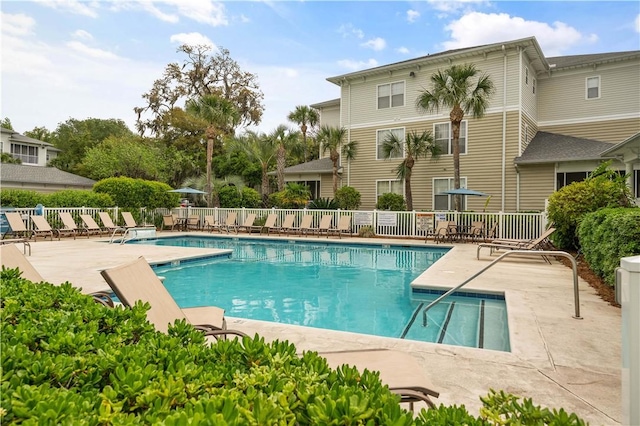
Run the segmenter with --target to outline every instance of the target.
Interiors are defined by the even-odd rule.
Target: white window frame
[[[448,126],[447,150],[442,150],[440,155],[453,155],[452,144],[452,131],[451,122],[442,122],[440,123],[434,123],[433,128],[434,141],[436,144],[441,141],[445,140],[443,138],[437,139],[437,132],[436,130],[437,126]],[[467,120],[463,120],[460,125],[461,126],[460,137],[462,139],[464,139],[464,145],[461,146],[460,154],[462,155],[467,154],[468,150],[468,124]]]
[[[405,103],[406,85],[404,80],[400,80],[402,81],[398,81],[377,85],[376,92],[376,108],[379,110],[400,107],[404,107]],[[398,105],[393,105],[393,91],[394,85],[399,85],[402,84],[402,103]],[[388,106],[380,107],[380,98],[384,96],[380,96],[380,87],[388,86],[389,95],[383,97],[388,97]]]
[[[399,128],[380,129],[376,130],[376,160],[401,159],[405,158],[405,145],[403,142],[402,148],[402,152],[400,156],[394,157],[383,157],[382,155],[381,148],[385,138],[386,138],[386,133],[398,131],[402,133],[403,141],[405,140],[406,136],[406,129],[403,127],[397,127]]]
[[[591,100],[600,99],[601,95],[602,87],[601,82],[601,78],[599,75],[595,76],[586,77],[585,82],[585,99],[587,100]],[[597,80],[597,96],[595,97],[589,97],[589,82],[593,80]]]
[[[528,67],[525,67],[524,72],[525,70],[525,85],[528,85],[529,83],[529,71]]]
[[[11,143],[11,155],[15,158],[19,158],[23,164],[28,164],[37,165],[38,163],[39,151],[37,146],[30,145],[17,143]],[[33,148],[34,154],[29,153]],[[14,148],[18,148],[19,147],[18,152],[15,151]],[[23,152],[25,147],[27,152]]]
[[[404,184],[404,180],[399,179],[376,179],[376,203],[383,194],[389,193],[394,193],[400,195],[404,198],[405,192]],[[379,184],[383,182],[388,182],[388,190],[384,192],[379,192]],[[392,190],[392,182],[399,183],[400,192],[396,192]]]
[[[432,202],[433,210],[441,211],[443,209],[436,209],[436,196],[446,196],[449,198],[447,199],[448,209],[446,210],[453,210],[454,204],[453,195],[446,194],[436,193],[436,181],[448,180],[448,190],[454,189],[454,177],[434,177],[432,180]],[[466,188],[467,182],[467,177],[460,177],[460,184],[461,188]],[[462,196],[462,202],[461,211],[466,210],[467,198],[469,196]]]

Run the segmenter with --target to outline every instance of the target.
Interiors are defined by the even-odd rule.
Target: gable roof
[[[38,184],[57,185],[65,185],[91,187],[96,183],[96,181],[77,175],[71,173],[65,172],[53,167],[47,167],[24,165],[17,164],[3,163],[0,169],[0,182],[12,182]]]
[[[562,161],[601,160],[606,157],[602,156],[603,152],[610,148],[613,144],[594,140],[562,135],[553,133],[538,131],[521,156],[515,158],[514,162],[521,165],[526,164],[534,164],[551,163]]]
[[[616,52],[566,56],[546,58],[551,69],[566,69],[589,66],[631,59],[635,57],[640,57],[640,51],[626,51],[622,52]]]
[[[61,152],[61,150],[55,147],[53,144],[33,138],[23,135],[10,129],[0,128],[1,133],[9,134],[9,142],[17,142],[30,144],[35,145],[39,145],[42,147],[46,147],[50,151],[56,151]]]
[[[285,174],[295,174],[314,173],[318,174],[327,173],[333,173],[333,163],[330,158],[326,157],[321,159],[314,160],[296,165],[285,168],[284,171]],[[274,174],[277,172],[271,172],[268,174]],[[339,171],[341,169],[339,166]]]

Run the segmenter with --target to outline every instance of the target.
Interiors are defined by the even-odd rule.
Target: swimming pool
[[[478,347],[477,326],[471,332],[457,324],[477,323],[481,311],[479,304],[484,300],[483,312],[495,309],[499,318],[489,326],[501,328],[489,335],[506,336],[506,313],[503,300],[487,300],[476,297],[458,296],[440,304],[429,312],[429,327],[422,327],[421,321],[416,321],[406,330],[421,302],[433,300],[438,296],[437,292],[413,292],[409,284],[450,249],[446,248],[326,243],[295,240],[263,240],[219,237],[183,236],[129,242],[127,243],[232,249],[234,254],[161,265],[154,268],[158,275],[165,277],[164,284],[181,307],[215,305],[224,308],[229,316],[384,336]],[[484,345],[485,348],[508,350],[508,345]],[[455,315],[450,312],[452,303],[456,308]]]

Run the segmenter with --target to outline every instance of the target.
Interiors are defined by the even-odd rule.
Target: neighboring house
[[[14,157],[20,159],[24,165],[46,166],[52,160],[57,156],[60,150],[54,147],[52,144],[22,135],[12,130],[0,128],[0,152],[10,154]]]
[[[67,189],[84,189],[91,190],[96,181],[80,176],[65,172],[53,167],[46,167],[47,163],[58,155],[60,151],[51,144],[36,139],[30,138],[8,129],[1,128],[0,152],[7,153],[21,160],[22,164],[1,163],[0,168],[0,189],[18,189],[31,190],[43,193],[49,193]]]
[[[421,90],[431,87],[430,76],[455,64],[474,63],[481,72],[489,75],[497,88],[484,117],[478,120],[466,115],[462,124],[460,144],[461,186],[491,194],[488,211],[515,211],[544,210],[547,196],[564,185],[583,178],[605,159],[614,159],[613,167],[630,175],[629,183],[635,197],[640,197],[640,51],[608,53],[546,58],[534,37],[519,40],[448,51],[327,79],[341,88],[341,98],[313,105],[321,113],[321,124],[342,126],[348,130],[348,139],[358,141],[357,157],[349,163],[341,165],[341,184],[355,187],[362,195],[362,209],[372,209],[380,195],[387,192],[404,193],[404,183],[398,180],[394,170],[401,159],[382,159],[381,143],[390,131],[402,135],[411,130],[430,130],[445,152],[437,160],[421,159],[415,165],[412,178],[414,209],[419,210],[447,210],[453,207],[452,197],[441,193],[453,187],[453,167],[448,109],[426,114],[416,110],[415,102]],[[321,195],[331,197],[330,171],[326,178],[323,165],[315,169],[298,165],[286,169],[286,180],[319,181]],[[465,210],[483,210],[487,198],[467,197]]]

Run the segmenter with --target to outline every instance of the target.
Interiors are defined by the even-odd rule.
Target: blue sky
[[[16,131],[23,132],[40,125],[52,130],[69,118],[116,118],[124,120],[133,130],[136,117],[132,108],[145,105],[142,98],[170,62],[181,62],[185,58],[175,52],[181,43],[204,44],[226,48],[243,69],[256,74],[265,98],[265,112],[258,130],[269,132],[280,124],[287,124],[286,115],[298,105],[315,103],[339,97],[338,87],[326,81],[328,77],[453,49],[535,36],[547,57],[617,51],[640,50],[640,2],[636,1],[534,1],[337,1],[234,1],[216,2],[208,0],[98,1],[59,0],[5,1],[1,3],[2,20],[1,67],[1,116],[10,118]]]

